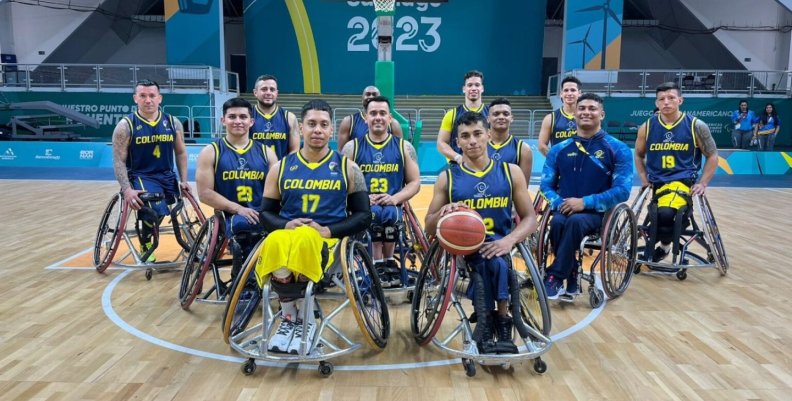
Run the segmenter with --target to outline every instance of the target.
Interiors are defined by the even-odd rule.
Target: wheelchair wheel
[[[95,241],[93,256],[93,262],[96,269],[99,273],[103,273],[112,262],[122,237],[125,229],[127,218],[129,213],[129,209],[126,205],[122,194],[117,192],[111,199],[106,207],[98,229]]]
[[[426,262],[422,267],[417,279],[412,301],[411,320],[411,328],[414,339],[420,345],[424,345],[430,342],[440,328],[444,315],[448,309],[456,274],[456,269],[454,257],[446,252],[439,246],[439,242],[434,241],[430,247],[426,257]]]
[[[636,251],[637,245],[637,227],[633,210],[625,203],[619,203],[608,215],[602,234],[602,243],[600,253],[600,271],[604,290],[608,297],[612,299],[622,295],[631,282],[637,255]]]
[[[179,208],[173,212],[174,217],[172,223],[177,241],[183,249],[187,252],[191,250],[197,238],[198,232],[206,220],[206,218],[198,203],[190,192],[182,192],[182,199],[178,201]]]
[[[549,263],[549,257],[553,255],[550,240],[550,224],[551,211],[549,207],[546,207],[543,212],[539,221],[537,232],[534,234],[537,242],[536,249],[536,259],[537,267],[542,277],[545,277],[545,272]]]
[[[408,202],[403,205],[403,213],[406,225],[406,229],[405,234],[412,249],[412,253],[416,255],[419,261],[423,264],[424,259],[429,247],[429,243],[417,217]]]
[[[705,236],[706,241],[709,248],[708,252],[716,264],[721,275],[726,275],[729,267],[729,264],[721,236],[709,203],[705,196],[698,196],[697,204],[703,219]]]
[[[525,264],[524,268],[516,263],[514,264],[517,281],[517,285],[519,289],[520,315],[524,323],[531,326],[546,335],[549,335],[551,328],[551,316],[548,301],[546,295],[542,277],[528,249],[522,244],[518,244],[518,253]]]
[[[202,290],[203,280],[223,246],[223,225],[221,221],[218,217],[213,216],[203,224],[197,234],[194,242],[186,261],[182,277],[179,293],[179,298],[181,306],[184,310],[188,310],[195,299]]]
[[[263,237],[254,247],[248,256],[243,267],[235,278],[229,290],[227,298],[228,299],[222,321],[223,339],[228,344],[230,337],[238,334],[246,329],[251,319],[259,305],[262,295],[261,288],[256,285],[257,291],[253,292],[245,291],[248,280],[255,268],[260,249],[263,244]]]
[[[340,257],[343,262],[341,268],[347,295],[354,315],[360,329],[369,345],[376,350],[381,350],[386,346],[390,331],[389,315],[384,293],[377,274],[373,267],[373,263],[364,245],[357,241],[346,238],[339,244],[341,253]]]

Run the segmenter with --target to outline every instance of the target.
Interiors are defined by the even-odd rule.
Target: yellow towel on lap
[[[303,275],[315,283],[323,276],[322,255],[322,249],[326,242],[330,251],[327,265],[331,265],[333,254],[332,249],[339,239],[325,239],[314,229],[308,226],[302,226],[294,229],[282,229],[269,233],[259,253],[256,268],[256,277],[259,285],[263,285],[265,277],[280,268],[285,267],[296,275]]]
[[[678,209],[687,204],[686,198],[678,194],[681,193],[689,195],[690,193],[690,188],[686,185],[679,181],[675,181],[664,185],[655,192],[660,193],[666,191],[672,191],[661,196],[658,199],[658,207],[670,207],[678,210]]]

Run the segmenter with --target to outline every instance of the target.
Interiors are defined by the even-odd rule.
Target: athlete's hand
[[[580,211],[584,210],[584,203],[582,198],[565,198],[559,209],[560,212],[566,215],[570,215]]]
[[[286,229],[293,229],[301,226],[308,225],[313,222],[313,220],[308,218],[297,218],[288,222],[285,226]]]
[[[509,254],[514,246],[514,242],[505,237],[498,240],[484,243],[478,252],[486,259],[491,259],[495,257],[503,256]]]
[[[449,213],[457,211],[463,208],[467,208],[464,204],[460,203],[450,203],[448,204],[443,206],[440,211],[440,216],[443,216]]]
[[[183,181],[179,183],[182,192],[186,192],[191,193],[192,191],[190,186],[188,182]]]
[[[253,209],[240,206],[234,213],[244,218],[247,222],[251,224],[255,224],[259,223],[259,215],[257,211]]]
[[[370,205],[375,205],[379,204],[379,201],[381,194],[375,193],[377,194],[369,194]]]
[[[123,191],[123,195],[126,202],[133,210],[138,210],[144,205],[142,200],[139,198],[139,194],[144,191],[135,190],[130,186]]]
[[[322,238],[331,238],[331,233],[329,229],[325,226],[320,225],[314,221],[311,221],[308,225],[313,228],[317,230]]]
[[[378,204],[381,205],[393,205],[393,206],[397,205],[396,201],[395,201],[394,197],[388,194],[381,194],[381,196],[379,199]]]
[[[691,195],[704,195],[707,185],[699,182],[699,183],[694,184],[691,189]]]

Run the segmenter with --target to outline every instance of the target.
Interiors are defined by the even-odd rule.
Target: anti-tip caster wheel
[[[256,370],[257,365],[256,364],[254,359],[250,357],[247,361],[242,364],[241,369],[242,373],[247,376],[249,376],[253,374]]]
[[[682,270],[677,271],[676,276],[678,280],[682,281],[686,279],[687,278],[687,274],[686,269],[682,269]]]
[[[468,359],[462,359],[463,366],[466,374],[469,377],[474,377],[476,374],[476,369],[475,364],[472,360]]]
[[[547,370],[547,364],[540,358],[536,358],[538,359],[535,359],[533,367],[535,371],[536,372],[540,374],[545,373]]]
[[[152,279],[153,273],[153,269],[149,268],[147,268],[145,272],[145,277],[147,281],[150,281]]]
[[[332,363],[322,361],[319,363],[318,370],[319,372],[322,377],[328,377],[332,375],[334,370],[334,367]]]

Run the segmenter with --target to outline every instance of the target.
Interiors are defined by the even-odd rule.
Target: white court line
[[[64,259],[54,263],[44,269],[49,270],[69,270],[86,269],[81,267],[67,267],[61,266],[64,264],[78,257],[87,252],[92,252],[94,248],[91,247]],[[89,268],[93,269],[93,265]]]
[[[127,269],[109,283],[102,295],[102,308],[107,317],[122,330],[149,343],[174,351],[205,358],[229,362],[244,363],[248,358],[237,357],[209,352],[179,345],[148,334],[124,321],[115,311],[112,304],[112,293],[118,284],[135,269]],[[335,369],[341,371],[353,371],[390,370],[413,369],[458,364],[462,362],[460,358],[422,362],[367,365],[334,365]],[[598,308],[593,310],[582,320],[571,327],[551,337],[554,342],[562,339],[582,329],[592,322],[603,310],[607,300]],[[260,366],[305,369],[316,369],[316,364],[294,364],[278,363],[256,360],[256,364]]]

